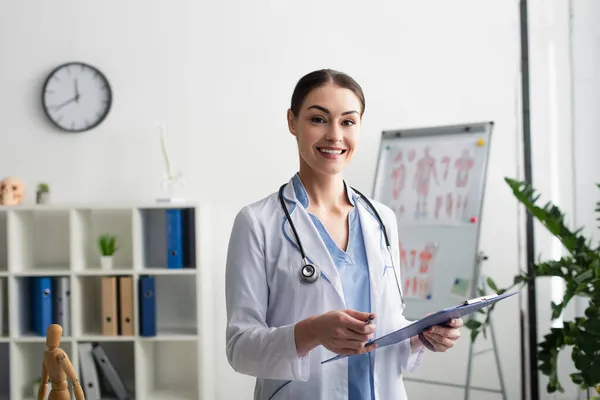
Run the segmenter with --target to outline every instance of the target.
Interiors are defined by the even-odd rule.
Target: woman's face
[[[357,96],[350,90],[331,84],[326,84],[310,92],[305,99],[297,117],[293,116],[292,112],[288,110],[288,123],[290,131],[296,137],[300,155],[301,168],[308,167],[316,173],[325,174],[337,174],[341,172],[351,159],[358,142],[361,125],[361,103]]]

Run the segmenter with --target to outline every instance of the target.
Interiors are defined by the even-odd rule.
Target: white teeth
[[[323,153],[330,154],[338,155],[342,154],[342,150],[335,150],[323,149],[319,149],[319,151]]]

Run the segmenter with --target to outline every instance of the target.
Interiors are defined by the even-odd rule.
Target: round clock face
[[[53,124],[64,131],[73,132],[81,132],[89,130],[100,124],[106,117],[110,110],[112,102],[112,92],[108,81],[104,75],[96,68],[87,64],[79,62],[71,62],[62,65],[53,70],[46,80],[43,87],[42,100],[44,111]]]

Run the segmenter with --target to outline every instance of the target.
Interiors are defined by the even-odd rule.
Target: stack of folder
[[[108,336],[118,336],[116,335],[130,336],[134,336],[133,289],[133,278],[130,276],[105,276],[101,278],[101,312],[102,316],[101,327],[102,334]]]
[[[177,269],[193,267],[195,262],[194,257],[194,245],[195,237],[192,222],[193,211],[189,210],[175,209],[167,209],[165,212],[166,223],[167,269]]]
[[[81,378],[83,384],[85,400],[100,400],[110,393],[115,396],[118,400],[129,400],[132,398],[126,388],[120,373],[116,370],[111,361],[107,356],[102,345],[97,343],[79,343],[79,351]],[[104,377],[104,382],[101,381],[100,376]]]
[[[61,325],[63,329],[63,336],[71,336],[70,325],[70,282],[69,277],[62,276],[56,277],[29,277],[30,291],[32,295],[31,310],[31,330],[35,333],[41,336],[46,336],[46,331],[48,326],[54,323]]]
[[[156,306],[155,283],[155,276],[140,276],[138,281],[139,309],[139,324],[140,336],[156,336],[157,325],[156,322]]]

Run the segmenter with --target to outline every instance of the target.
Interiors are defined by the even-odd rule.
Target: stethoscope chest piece
[[[320,274],[318,268],[314,265],[309,263],[305,263],[302,267],[299,272],[301,282],[307,284],[315,283],[318,279]]]

